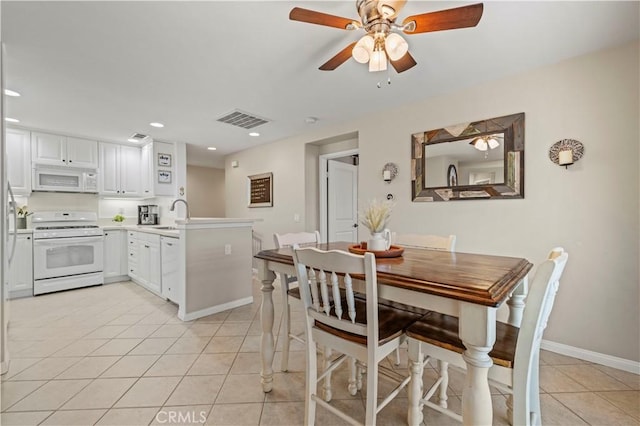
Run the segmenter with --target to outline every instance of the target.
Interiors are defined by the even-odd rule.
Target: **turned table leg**
[[[273,375],[274,341],[273,331],[274,317],[274,307],[272,295],[274,289],[273,284],[276,277],[275,273],[267,268],[267,262],[261,261],[259,266],[258,275],[262,284],[261,323],[262,328],[261,343],[261,383],[264,392],[271,392],[273,384]]]
[[[492,425],[492,401],[488,381],[488,372],[493,363],[489,355],[495,341],[495,331],[496,309],[479,305],[463,304],[461,309],[459,335],[466,349],[463,354],[463,358],[467,366],[467,370],[462,401],[463,425]]]
[[[508,324],[518,327],[520,326],[525,305],[525,301],[528,291],[528,280],[525,276],[511,294],[509,299],[506,302],[509,308]]]

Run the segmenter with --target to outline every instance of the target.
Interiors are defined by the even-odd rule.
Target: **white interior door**
[[[357,226],[358,222],[357,211],[357,183],[358,167],[353,165],[333,160],[328,160],[328,189],[327,193],[328,209],[328,241],[342,241],[357,242]]]

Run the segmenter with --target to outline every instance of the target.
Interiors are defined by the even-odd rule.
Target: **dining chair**
[[[404,376],[379,364],[406,339],[404,330],[421,315],[378,304],[378,294],[375,257],[371,252],[361,256],[337,250],[324,251],[313,248],[295,248],[294,253],[294,262],[299,279],[300,292],[306,314],[306,332],[307,348],[306,352],[305,425],[313,425],[315,421],[316,406],[320,405],[350,423],[363,424],[317,395],[318,382],[330,374],[347,358],[366,365],[366,392],[365,425],[375,425],[377,413],[389,403],[409,382],[410,376]],[[378,372],[397,381],[398,385],[382,401],[378,401]],[[316,346],[332,348],[341,354],[324,366],[319,374]],[[365,297],[355,298],[353,286],[354,276],[364,281]],[[342,286],[344,293],[339,290]]]
[[[456,237],[455,235],[444,236],[424,234],[400,234],[392,233],[392,243],[400,246],[425,248],[435,250],[449,251],[451,252],[455,251]]]
[[[302,335],[291,334],[291,320],[289,296],[299,300],[300,296],[299,287],[291,288],[291,285],[297,281],[297,277],[281,274],[281,289],[283,305],[283,328],[282,335],[284,338],[282,346],[282,352],[281,369],[283,372],[288,371],[288,363],[291,340],[295,340],[305,345],[305,341]],[[282,234],[274,233],[274,241],[276,248],[292,247],[296,244],[300,245],[320,243],[320,234],[317,230],[313,232],[306,232],[288,233]]]
[[[539,396],[539,357],[540,345],[559,285],[559,280],[567,263],[568,255],[563,248],[553,248],[546,261],[537,268],[526,302],[520,327],[501,322],[496,322],[496,340],[493,348],[489,355],[493,361],[493,366],[489,369],[488,378],[490,384],[512,396],[513,410],[507,413],[513,425],[540,425],[541,419]],[[422,370],[429,357],[446,361],[462,369],[466,366],[462,355],[466,349],[458,336],[458,318],[435,312],[431,312],[407,328],[409,347],[409,358],[412,384],[410,392],[422,395]],[[446,399],[438,404],[429,401],[438,387],[447,387],[446,380],[440,375],[437,380],[421,398],[419,402],[409,407],[408,419],[410,425],[416,425],[422,422],[422,407],[425,405],[462,422],[462,417],[447,408]],[[424,358],[423,353],[429,356]]]
[[[409,247],[424,248],[432,250],[438,250],[451,252],[455,251],[456,235],[445,236],[425,234],[398,234],[393,231],[391,238],[393,244],[405,247]],[[382,301],[384,303],[399,309],[407,309],[406,305],[396,302],[392,302]],[[445,371],[444,375],[446,376],[447,365],[443,361],[439,361],[438,369]],[[400,365],[400,351],[397,349],[395,364]],[[439,396],[446,400],[446,393]],[[423,314],[428,313],[424,309]]]

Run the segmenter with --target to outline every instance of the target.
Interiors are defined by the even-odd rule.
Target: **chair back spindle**
[[[371,296],[377,301],[377,294],[375,272],[375,257],[369,253],[363,257],[340,251],[331,251],[325,252],[312,248],[305,248],[299,249],[294,245],[295,253],[294,258],[299,279],[300,290],[305,309],[309,310],[310,315],[315,321],[349,333],[353,333],[363,336],[368,336],[366,324],[363,318],[358,324],[352,274],[363,276],[367,269],[371,271],[366,279],[366,295],[368,300]],[[374,315],[370,319],[377,325],[377,309],[367,310],[367,316]]]

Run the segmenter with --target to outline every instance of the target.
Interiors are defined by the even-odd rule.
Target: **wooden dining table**
[[[378,297],[459,317],[459,336],[467,350],[463,355],[467,369],[462,399],[463,423],[470,425],[492,425],[492,402],[487,376],[493,360],[488,356],[496,340],[496,315],[498,307],[506,302],[509,307],[509,323],[519,326],[522,316],[527,289],[527,275],[533,265],[524,258],[452,252],[405,247],[401,256],[393,258],[376,258]],[[293,250],[289,248],[262,250],[255,257],[258,261],[258,276],[262,284],[261,325],[261,383],[264,392],[270,392],[273,386],[274,324],[273,283],[277,273],[295,276],[293,261]],[[320,250],[347,250],[352,243],[333,242],[314,245]],[[409,393],[410,404],[422,395]]]

